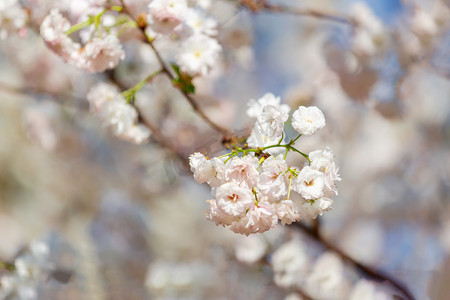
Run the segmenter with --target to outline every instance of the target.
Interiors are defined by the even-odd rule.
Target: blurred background
[[[44,241],[49,246],[50,262],[71,275],[65,281],[55,277],[40,281],[37,287],[39,299],[283,299],[296,289],[280,287],[274,283],[270,259],[272,254],[289,240],[299,240],[312,266],[300,276],[307,278],[325,249],[292,226],[278,226],[276,230],[249,238],[237,235],[205,219],[206,201],[211,197],[208,186],[197,184],[182,162],[154,141],[144,145],[134,145],[116,138],[89,112],[86,94],[94,84],[113,78],[125,87],[131,87],[158,67],[153,50],[130,34],[121,37],[127,56],[116,69],[102,74],[90,75],[66,64],[46,47],[38,33],[39,24],[53,6],[70,14],[75,9],[72,1],[25,0],[20,3],[28,9],[30,23],[26,32],[7,34],[0,43],[0,261],[11,262],[34,240]],[[223,61],[207,76],[195,80],[196,97],[211,118],[241,135],[254,125],[245,113],[249,99],[256,99],[269,92],[279,96],[294,109],[301,105],[316,105],[324,112],[328,125],[314,136],[302,138],[297,147],[305,152],[330,146],[335,153],[342,179],[332,210],[319,217],[323,236],[356,260],[380,269],[405,283],[417,299],[450,300],[450,112],[449,5],[444,1],[415,1],[371,0],[365,2],[384,26],[375,47],[358,42],[358,30],[348,24],[310,17],[260,11],[253,13],[231,1],[215,1],[208,10],[220,21],[218,40],[224,47]],[[221,137],[205,124],[168,80],[162,76],[136,94],[138,107],[179,151],[186,156],[195,151],[205,151],[212,155],[221,153]],[[354,0],[270,1],[290,8],[311,8],[351,16]],[[349,299],[349,292],[362,275],[345,264],[335,296],[326,296],[327,285],[307,288],[314,299]],[[171,60],[172,41],[156,41],[167,62]],[[431,15],[426,21],[417,16],[419,10]],[[143,11],[149,1],[140,0]],[[301,299],[291,294],[289,299]]]

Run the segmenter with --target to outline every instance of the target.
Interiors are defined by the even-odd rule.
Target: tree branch
[[[343,260],[352,265],[356,268],[362,272],[367,276],[375,280],[382,282],[388,282],[399,291],[402,293],[405,298],[403,299],[411,300],[415,299],[409,290],[405,285],[389,275],[381,271],[369,266],[363,264],[359,262],[352,258],[334,245],[323,238],[320,233],[315,231],[311,228],[299,222],[292,224],[305,233],[320,244],[330,251],[334,252],[340,256]]]
[[[194,111],[212,128],[224,136],[231,136],[232,132],[226,128],[219,125],[210,119],[204,112],[200,107],[195,99],[180,88],[175,86],[189,103]],[[159,52],[155,47],[152,41],[149,40],[145,32],[145,24],[143,24],[134,18],[134,17],[127,9],[123,1],[121,1],[123,12],[127,14],[137,25],[144,37],[145,43],[149,44],[155,54],[164,74],[173,82],[175,78],[171,72],[169,67],[166,65]]]
[[[340,13],[336,12],[326,12],[315,9],[309,9],[291,8],[279,5],[274,5],[270,4],[265,0],[240,0],[240,5],[244,6],[253,12],[258,12],[262,11],[274,13],[281,13],[299,16],[311,17],[340,23],[353,26],[355,23],[352,19]]]

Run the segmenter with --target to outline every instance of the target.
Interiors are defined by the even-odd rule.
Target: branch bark
[[[310,237],[315,240],[324,247],[328,250],[334,252],[340,256],[344,261],[352,265],[368,277],[381,282],[387,282],[403,294],[404,299],[411,300],[416,300],[412,294],[407,287],[396,279],[385,273],[372,267],[363,264],[357,261],[328,241],[323,238],[318,231],[316,231],[312,228],[308,227],[300,222],[297,222],[292,224],[297,228],[301,230]]]
[[[153,42],[148,39],[145,30],[145,25],[134,17],[127,9],[123,1],[121,1],[123,12],[127,14],[137,25],[144,37],[144,42],[148,44],[152,49],[161,67],[164,74],[172,81],[175,79],[169,68],[163,60],[161,55],[154,45]],[[223,135],[223,136],[228,137],[232,135],[232,133],[230,130],[219,125],[210,119],[200,107],[196,100],[192,96],[188,94],[180,88],[175,86],[189,103],[194,111],[212,128]]]
[[[339,23],[349,25],[354,25],[355,23],[352,19],[340,13],[336,12],[328,12],[322,11],[315,9],[309,9],[291,8],[279,5],[273,5],[268,3],[264,0],[240,0],[240,4],[245,7],[256,13],[262,11],[274,13],[280,13],[300,16],[311,17]]]

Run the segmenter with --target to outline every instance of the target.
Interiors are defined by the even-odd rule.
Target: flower
[[[146,142],[147,142],[150,137],[151,133],[147,127],[141,124],[135,124],[133,125],[132,125],[126,130],[119,135],[118,136],[119,138],[132,142],[136,144],[142,144]]]
[[[331,150],[327,147],[326,149],[322,150],[317,150],[309,153],[309,158],[311,161],[311,167],[316,170],[324,173],[324,182],[326,187],[331,191],[337,195],[338,193],[335,183],[336,181],[340,181],[341,179],[338,173],[338,168],[334,161],[334,155]]]
[[[149,15],[148,22],[150,25],[151,29],[159,33],[167,34],[174,30],[177,26],[181,24],[184,19],[185,14],[187,9],[187,4],[186,0],[152,0],[148,7],[149,9]]]
[[[27,14],[25,10],[21,6],[18,0],[2,0],[0,3],[0,40],[4,40],[8,35],[9,33],[16,32],[24,28],[26,24],[27,20]]]
[[[232,215],[228,214],[227,214],[222,210],[218,208],[216,200],[207,200],[206,202],[210,204],[210,205],[206,213],[206,218],[215,222],[216,225],[227,226],[238,220],[238,218]]]
[[[262,167],[263,172],[259,175],[259,179],[258,188],[262,193],[268,197],[270,202],[274,202],[283,198],[287,195],[288,191],[288,175],[286,174],[288,167],[286,162],[281,155],[276,157],[272,156],[263,162]]]
[[[342,260],[335,254],[331,252],[326,252],[320,256],[316,262],[310,274],[306,280],[306,291],[315,299],[344,299],[347,291],[347,283],[344,274],[344,266]]]
[[[192,76],[199,75],[206,75],[211,67],[215,65],[219,57],[222,48],[216,40],[203,34],[196,34],[185,40],[181,45],[176,56],[176,60],[182,71],[187,73]]]
[[[241,217],[245,215],[246,211],[254,202],[252,193],[250,189],[241,187],[238,183],[234,182],[228,182],[218,187],[215,194],[217,209],[223,212],[227,215],[230,215],[236,217]]]
[[[264,147],[276,144],[282,139],[282,138],[281,134],[280,136],[271,137],[264,133],[262,129],[260,127],[258,123],[255,123],[255,125],[252,131],[250,136],[247,139],[247,143],[250,148],[255,148]],[[281,154],[285,152],[284,148],[279,147],[277,148],[271,148],[266,150],[266,152],[272,155],[276,156]]]
[[[265,106],[270,105],[277,107],[281,111],[285,112],[289,115],[290,109],[289,105],[284,104],[280,104],[281,100],[279,97],[275,97],[272,93],[267,93],[257,100],[251,99],[248,103],[247,115],[250,117],[257,118],[262,114]]]
[[[137,123],[138,114],[135,108],[126,102],[119,92],[116,87],[108,84],[101,83],[93,87],[87,95],[87,99],[90,105],[90,110],[100,118],[105,125],[112,128],[114,133],[117,137],[137,143],[142,143],[146,141],[150,135],[150,133],[147,128]]]
[[[255,233],[261,233],[269,230],[275,227],[278,221],[273,205],[267,202],[263,201],[259,201],[258,205],[253,205],[248,211],[245,216],[240,219],[236,222],[232,224],[230,228],[233,232],[247,235]]]
[[[361,279],[356,283],[351,292],[349,296],[349,300],[358,300],[362,299],[369,300],[388,300],[392,298],[389,296],[381,291],[377,291],[376,286],[373,282],[363,279]]]
[[[84,62],[84,68],[88,71],[92,73],[97,72],[102,72],[108,69],[114,68],[118,65],[119,61],[125,58],[125,53],[123,50],[118,38],[112,35],[109,35],[103,38],[95,38],[90,42],[85,45],[82,55]]]
[[[303,246],[299,240],[291,240],[280,247],[273,253],[271,263],[274,274],[274,280],[277,285],[281,287],[288,287],[301,284],[310,268],[309,263],[309,259]]]
[[[314,219],[317,218],[318,215],[322,215],[324,211],[328,211],[331,210],[331,205],[333,204],[333,200],[330,198],[325,197],[321,197],[319,198],[314,200],[310,200],[304,203],[302,207],[302,217],[306,217]]]
[[[256,186],[258,182],[259,177],[259,173],[257,169],[259,162],[257,158],[252,156],[246,156],[241,158],[237,157],[232,158],[225,166],[224,171],[224,180],[228,182],[233,181],[239,184],[239,185],[251,188]]]
[[[261,236],[251,236],[247,237],[242,237],[235,246],[235,254],[238,261],[243,262],[248,264],[252,264],[256,262],[261,259],[265,255],[267,248],[267,244]]]
[[[299,205],[298,200],[283,200],[276,204],[275,203],[278,220],[279,219],[280,220],[282,225],[289,224],[290,224],[301,219],[304,215],[303,210],[301,205]]]
[[[109,84],[103,83],[99,83],[92,88],[87,95],[87,99],[89,103],[90,111],[95,114],[99,114],[102,110],[102,107],[106,104],[110,102],[117,101],[123,101],[119,91],[116,86]]]
[[[372,56],[381,51],[386,43],[385,30],[381,22],[372,12],[370,8],[367,4],[360,2],[352,4],[351,15],[357,24],[355,28],[352,48],[357,54],[362,55]]]
[[[323,196],[323,190],[325,185],[322,172],[315,170],[308,166],[304,166],[295,180],[293,186],[293,190],[301,194],[302,197],[308,200],[312,199],[316,199]]]
[[[102,112],[101,117],[104,122],[109,126],[113,128],[114,133],[118,136],[123,134],[128,131],[131,126],[134,125],[137,120],[137,112],[135,108],[129,104],[126,103],[124,99],[121,101],[114,101],[110,102]]]
[[[40,29],[40,33],[44,40],[47,46],[58,55],[62,57],[64,61],[68,62],[72,64],[79,64],[81,59],[79,52],[81,45],[75,42],[64,33],[69,30],[71,26],[70,22],[66,18],[62,16],[58,9],[52,9],[49,15],[45,18],[41,24]]]
[[[203,10],[197,9],[188,9],[185,16],[185,23],[187,24],[194,35],[199,34],[203,34],[209,36],[214,36],[218,34],[217,27],[218,23],[215,19],[206,15]]]
[[[307,107],[301,106],[292,114],[292,127],[300,134],[309,136],[325,126],[325,119],[323,114],[320,109],[315,106]]]
[[[224,164],[223,160],[216,158],[208,159],[202,154],[197,152],[189,156],[189,162],[191,167],[191,171],[194,173],[194,177],[198,183],[202,183],[206,182],[212,187],[217,187],[223,183],[223,174]]]
[[[259,115],[256,121],[262,130],[263,134],[264,134],[271,138],[275,137],[279,137],[283,134],[284,124],[288,119],[289,115],[289,109],[287,109],[283,106],[265,105],[260,116]]]

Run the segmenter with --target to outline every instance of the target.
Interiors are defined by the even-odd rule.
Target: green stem
[[[67,36],[73,33],[83,29],[93,24],[95,24],[95,26],[99,31],[99,26],[101,22],[101,18],[105,12],[106,13],[108,10],[109,9],[105,9],[97,15],[93,16],[89,16],[88,20],[85,21],[74,25],[68,30],[65,32]]]
[[[307,159],[308,163],[311,164],[311,162],[308,155],[291,146],[290,145],[286,145],[288,149],[292,150],[300,154]]]
[[[287,151],[290,150],[294,151],[298,153],[307,159],[308,163],[311,164],[311,162],[308,155],[300,151],[294,147],[293,147],[290,142],[289,144],[283,145],[277,145],[279,144],[253,149],[243,149],[236,146],[235,145],[235,150],[232,150],[231,155],[232,153],[234,157],[237,153],[242,153],[253,152],[258,154],[268,149],[275,148],[286,148]],[[220,157],[226,157],[224,156],[230,155],[230,153],[222,156]]]
[[[282,135],[278,143],[278,145],[280,145],[284,138],[284,132],[283,130]]]
[[[0,269],[4,269],[10,271],[10,272],[15,270],[15,267],[13,263],[6,262],[0,261]]]
[[[162,69],[152,73],[138,83],[133,87],[129,89],[122,92],[121,94],[127,101],[129,103],[136,93],[137,92],[143,88],[146,84],[153,80],[153,78],[160,74],[160,73],[164,71]]]
[[[89,17],[89,19],[83,22],[73,25],[70,29],[65,32],[67,36],[73,33],[83,29],[93,24],[94,20],[93,18]]]
[[[294,140],[290,140],[292,141],[288,144],[292,145],[296,143],[295,142],[303,135],[301,134],[299,134]]]

